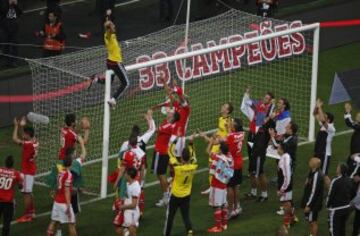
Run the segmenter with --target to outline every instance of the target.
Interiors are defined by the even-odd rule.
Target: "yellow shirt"
[[[188,196],[191,194],[192,185],[193,179],[195,172],[198,167],[198,165],[197,164],[193,164],[187,163],[187,164],[174,165],[174,178],[172,187],[171,192],[175,197],[179,197],[180,198]]]
[[[225,118],[221,116],[220,118],[219,116],[218,123],[218,129],[216,134],[222,138],[223,138],[227,137],[228,133],[228,126],[230,122],[233,119],[230,117]]]
[[[176,157],[175,152],[176,145],[175,143],[171,143],[168,150],[168,154],[170,158],[169,160],[169,164],[175,166],[175,165],[179,165],[181,164],[179,159]],[[188,144],[188,146],[190,154],[190,162],[191,164],[195,164],[197,161],[195,152],[194,148],[192,144]]]
[[[107,49],[108,54],[108,58],[107,59],[112,61],[122,63],[123,60],[122,55],[121,47],[118,42],[115,33],[111,33],[107,31],[104,35],[104,39],[105,45]]]

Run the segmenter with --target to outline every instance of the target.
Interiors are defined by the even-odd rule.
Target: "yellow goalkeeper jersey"
[[[107,59],[111,61],[121,63],[123,62],[121,46],[120,46],[115,33],[112,33],[108,31],[106,31],[104,35],[104,39],[105,45],[107,49],[108,54],[108,58]]]
[[[230,121],[232,121],[232,118],[230,117],[226,117],[226,118],[221,116],[220,118],[219,116],[218,123],[218,129],[216,134],[222,138],[225,138],[228,134],[228,125],[230,125]]]
[[[174,175],[173,184],[171,190],[171,194],[179,198],[185,197],[190,195],[191,193],[193,179],[195,172],[198,167],[196,157],[195,150],[192,144],[189,144],[188,146],[190,154],[190,160],[187,164],[181,163],[175,155],[175,145],[174,143],[169,146],[170,165],[172,165],[174,169]]]

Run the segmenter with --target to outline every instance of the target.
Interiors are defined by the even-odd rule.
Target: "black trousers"
[[[353,231],[352,235],[354,236],[358,236],[360,232],[360,211],[359,209],[355,209],[355,215],[353,225]]]
[[[173,5],[172,0],[160,0],[160,18],[162,19],[171,20],[173,17]]]
[[[0,218],[3,217],[3,221],[2,236],[6,236],[10,235],[10,227],[14,212],[14,204],[11,202],[0,202]]]
[[[44,49],[43,52],[43,57],[52,57],[60,55],[62,52],[63,51],[55,50],[48,50]]]
[[[350,209],[349,208],[345,208],[345,209],[336,210],[332,211],[329,212],[329,221],[328,219],[329,224],[329,228],[330,236],[346,236],[346,222],[348,218],[350,213]]]
[[[186,231],[192,230],[192,224],[190,218],[189,212],[190,206],[190,195],[186,197],[180,198],[171,195],[169,203],[167,210],[166,219],[164,230],[165,236],[170,236],[174,218],[176,214],[177,209],[180,208],[182,218],[186,228]]]
[[[120,80],[120,85],[117,89],[112,96],[112,98],[115,98],[116,100],[121,96],[123,95],[124,91],[128,88],[129,84],[129,79],[127,73],[123,64],[121,63],[116,63],[118,64],[112,63],[107,63],[107,68],[114,71],[114,73],[111,78],[111,81],[113,81],[115,76]]]

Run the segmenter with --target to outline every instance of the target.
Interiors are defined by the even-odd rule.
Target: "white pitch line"
[[[24,13],[30,13],[43,10],[45,10],[48,8],[45,6],[43,7],[35,8],[33,9],[25,10]],[[73,4],[83,2],[86,0],[75,0],[73,1],[67,2],[60,4],[60,6],[64,6]]]
[[[80,205],[85,205],[102,200],[104,200],[107,198],[115,196],[115,193],[114,193],[107,195],[108,196],[104,199],[99,197],[86,201],[80,203]],[[338,132],[333,136],[340,136],[346,134],[352,133],[354,131],[352,130],[347,130],[339,132]],[[144,188],[148,188],[156,185],[159,184],[159,181],[155,181],[145,184]],[[38,218],[50,215],[52,211],[48,211],[37,215],[36,218]],[[202,173],[208,170],[208,168],[206,167],[204,168],[199,169],[194,173],[198,174]],[[313,141],[306,141],[298,144],[298,146],[301,146],[309,144],[315,142]],[[19,224],[15,221],[13,221],[12,220],[11,225]],[[248,157],[244,157],[243,160],[248,160]],[[0,225],[0,228],[2,228],[2,225]]]
[[[122,3],[115,4],[115,7],[119,7],[128,5],[141,1],[139,0],[132,0]]]
[[[133,4],[134,3],[141,1],[139,0],[131,0],[126,2],[115,4],[115,7],[120,7]],[[30,13],[43,10],[45,10],[48,8],[45,6],[43,7],[42,7],[26,10],[24,11],[25,15],[26,13]],[[73,0],[75,1],[71,1],[60,4],[60,6],[63,6],[70,5],[78,3],[85,2],[85,0]]]

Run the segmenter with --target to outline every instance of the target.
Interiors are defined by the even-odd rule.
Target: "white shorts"
[[[70,215],[69,217],[66,213],[66,205],[67,204],[54,202],[51,214],[51,220],[54,221],[59,222],[62,224],[71,223],[75,223],[75,215],[72,207],[70,204]]]
[[[34,175],[28,175],[24,174],[23,177],[23,187],[21,191],[23,193],[32,193],[33,191],[34,179]]]
[[[128,227],[133,226],[138,227],[139,225],[139,220],[140,214],[139,210],[125,210],[124,213],[124,222],[122,226],[127,228]]]
[[[214,187],[210,187],[209,201],[209,205],[213,207],[220,207],[226,204],[227,204],[227,193],[226,189],[221,189]]]
[[[280,201],[281,202],[291,201],[292,199],[292,191],[288,191],[290,192],[285,192],[282,196],[281,194]]]

